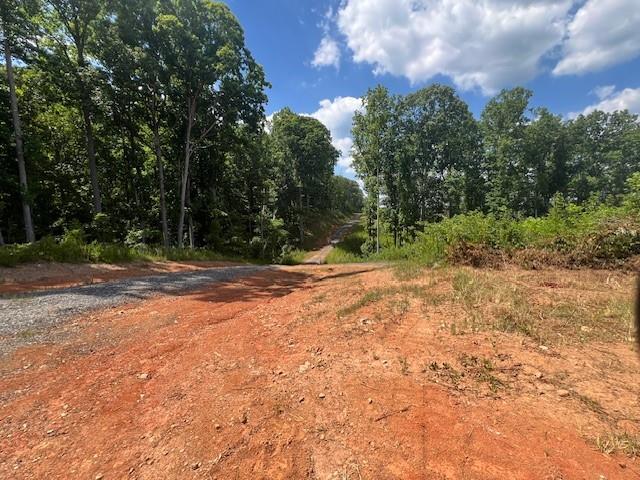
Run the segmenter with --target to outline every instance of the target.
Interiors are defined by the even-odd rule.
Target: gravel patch
[[[21,344],[36,343],[46,330],[74,316],[89,311],[145,299],[159,295],[169,295],[201,288],[210,283],[223,282],[271,268],[266,266],[234,266],[201,270],[194,272],[184,272],[132,278],[90,285],[7,296],[0,296],[0,354],[4,354]]]

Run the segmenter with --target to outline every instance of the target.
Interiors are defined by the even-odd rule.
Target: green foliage
[[[387,246],[378,254],[366,254],[359,250],[367,239],[362,227],[345,238],[329,255],[328,262],[333,263],[372,261],[405,261],[425,265],[433,265],[444,261],[459,262],[482,265],[495,263],[495,257],[516,255],[518,251],[530,249],[534,251],[560,255],[559,260],[565,265],[598,265],[618,262],[640,253],[640,211],[628,207],[634,200],[635,191],[631,187],[621,207],[598,205],[579,206],[568,202],[560,195],[554,196],[549,213],[543,217],[516,218],[475,212],[453,216],[436,223],[427,223],[414,241],[399,247],[393,247],[388,235],[383,235],[383,243]],[[487,256],[475,259],[473,255]]]
[[[31,244],[14,244],[0,247],[0,266],[11,267],[24,263],[43,262],[80,263],[125,263],[135,261],[169,260],[176,261],[207,261],[230,260],[242,261],[242,257],[235,257],[204,249],[184,249],[172,248],[167,250],[140,245],[135,247],[130,247],[120,244],[101,243],[97,242],[85,243],[77,230],[66,235],[61,241],[57,241],[52,237],[45,237]]]

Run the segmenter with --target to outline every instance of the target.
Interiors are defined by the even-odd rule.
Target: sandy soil
[[[486,330],[461,334],[450,326],[466,315],[452,289],[457,270],[428,271],[408,281],[385,267],[363,266],[307,266],[266,273],[176,297],[162,297],[77,318],[64,327],[59,343],[20,349],[0,365],[0,478],[110,478],[392,479],[640,479],[640,461],[617,452],[606,454],[598,450],[596,439],[610,433],[638,434],[640,426],[640,363],[633,343],[617,334],[594,339],[565,334],[542,344],[523,334]],[[581,302],[631,299],[632,277],[611,272],[515,271],[481,273],[490,281],[503,281],[523,289],[538,307],[565,298]]]
[[[230,266],[240,264],[229,262],[206,262],[200,261],[188,262],[158,261],[156,262],[138,262],[123,264],[74,264],[50,263],[21,265],[13,268],[0,267],[0,294],[12,294],[45,289],[58,288],[97,283],[125,278],[171,273]]]

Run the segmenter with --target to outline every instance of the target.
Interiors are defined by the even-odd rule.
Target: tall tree
[[[21,201],[26,241],[30,243],[35,242],[35,236],[32,218],[28,183],[25,160],[23,133],[18,101],[13,63],[14,50],[20,38],[25,39],[31,26],[28,16],[33,13],[35,2],[27,2],[19,0],[10,1],[2,0],[0,4],[0,21],[7,79],[15,143],[16,158],[18,166]]]
[[[379,250],[380,246],[381,197],[385,185],[389,191],[394,190],[393,173],[393,166],[394,152],[390,142],[392,139],[391,128],[394,118],[395,100],[384,86],[380,86],[368,91],[363,100],[363,110],[354,114],[352,133],[354,144],[353,155],[355,171],[362,180],[367,193],[366,214],[369,238],[375,238],[375,244],[368,243],[365,248]],[[385,172],[387,181],[383,182]]]
[[[279,200],[285,222],[290,225],[297,224],[299,244],[303,246],[305,239],[304,220],[312,208],[325,208],[329,206],[330,185],[333,172],[339,154],[331,143],[331,136],[327,128],[317,120],[313,118],[294,114],[290,109],[286,108],[274,115],[271,137],[272,150],[277,166],[281,193]]]
[[[474,209],[481,206],[477,190],[481,187],[482,179],[477,170],[481,153],[479,149],[480,137],[477,124],[465,102],[460,99],[451,87],[436,84],[407,96],[403,102],[402,114],[406,138],[405,143],[411,144],[411,149],[414,165],[409,168],[410,176],[416,184],[416,196],[411,203],[419,207],[419,220],[432,220]],[[415,224],[414,213],[410,217],[410,224]]]
[[[488,181],[487,204],[490,210],[494,212],[517,212],[522,211],[527,197],[525,147],[525,131],[530,120],[527,114],[529,110],[528,104],[532,95],[532,91],[519,87],[509,90],[504,90],[488,102],[482,113],[480,123],[483,135],[485,154],[488,172]]]
[[[237,20],[226,5],[208,0],[178,0],[171,2],[164,0],[156,27],[165,55],[163,59],[167,64],[175,86],[180,91],[185,109],[184,150],[180,189],[178,228],[178,246],[183,247],[184,226],[190,179],[190,168],[195,153],[202,143],[224,125],[241,120],[255,126],[263,117],[264,89],[267,85],[261,67],[257,65],[244,43],[244,34]]]
[[[93,29],[103,6],[102,0],[47,0],[55,13],[50,29],[51,37],[57,49],[57,60],[62,60],[63,64],[71,73],[74,79],[79,105],[83,119],[86,147],[93,199],[93,208],[94,214],[102,213],[102,197],[98,175],[93,122],[92,81],[92,74],[93,68],[88,57],[88,48]]]
[[[566,194],[567,182],[568,140],[565,127],[560,116],[553,115],[545,107],[534,110],[534,119],[526,128],[526,161],[525,182],[527,186],[528,196],[523,212],[529,215],[538,216],[547,213],[552,197],[557,193]]]

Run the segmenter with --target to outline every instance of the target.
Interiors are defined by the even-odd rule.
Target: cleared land
[[[42,343],[20,347],[0,360],[0,478],[311,478],[640,479],[639,445],[640,421],[640,362],[631,335],[633,275],[618,272],[587,270],[475,270],[468,268],[421,270],[409,266],[345,265],[291,267],[253,272],[187,292],[171,292],[112,308],[75,315],[50,327],[51,335]],[[28,304],[29,298],[0,300]]]

